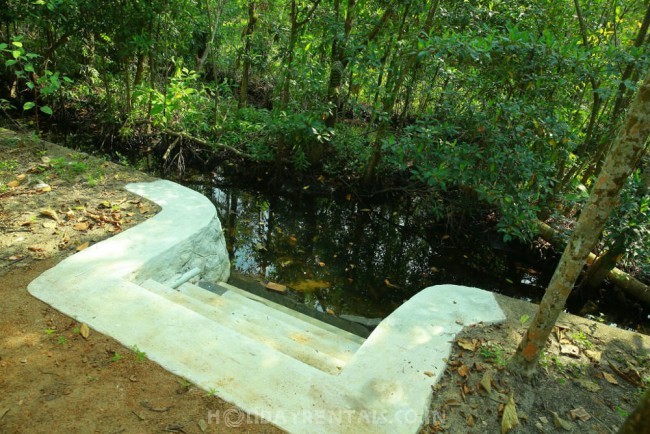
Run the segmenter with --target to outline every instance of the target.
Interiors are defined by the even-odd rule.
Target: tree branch
[[[321,0],[316,0],[309,11],[308,10],[307,15],[303,20],[295,22],[298,28],[299,28],[306,24],[310,19],[313,14],[320,3]]]
[[[181,132],[177,132],[169,129],[164,129],[163,133],[182,139],[190,141],[198,144],[208,148],[218,147],[229,151],[237,155],[247,159],[253,159],[252,156],[237,149],[229,145],[224,144],[216,142],[208,142],[204,140],[197,137],[192,136],[186,133]]]

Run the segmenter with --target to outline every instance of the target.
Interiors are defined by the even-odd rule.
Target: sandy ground
[[[138,223],[156,213],[156,206],[122,190],[125,183],[150,179],[147,175],[66,149],[0,130],[0,343],[0,433],[41,433],[278,432],[271,424],[246,414],[218,398],[219,391],[203,391],[148,360],[137,348],[125,348],[111,338],[90,330],[86,338],[84,326],[29,295],[26,289],[29,282],[67,256]],[[646,336],[620,330],[569,315],[563,317],[555,330],[534,382],[509,374],[505,367],[535,309],[526,302],[498,297],[509,319],[504,325],[468,328],[457,338],[443,380],[434,388],[429,417],[421,432],[500,432],[505,415],[515,415],[517,424],[511,432],[563,432],[608,433],[616,431],[650,382],[650,339]]]

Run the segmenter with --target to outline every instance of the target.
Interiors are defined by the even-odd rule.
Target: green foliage
[[[267,127],[271,136],[276,142],[283,143],[289,146],[291,150],[291,159],[296,170],[301,171],[306,169],[310,166],[309,157],[312,147],[319,143],[321,144],[330,140],[334,134],[334,130],[330,128],[326,127],[322,119],[322,112],[287,113],[283,111],[278,112],[273,112]]]
[[[572,334],[571,337],[581,348],[586,349],[591,349],[593,346],[592,342],[590,341],[588,336],[582,331],[578,331],[578,332]]]
[[[142,118],[149,118],[155,127],[168,128],[195,133],[209,131],[211,127],[209,122],[210,104],[205,88],[198,81],[199,77],[196,72],[182,66],[182,62],[171,59],[175,67],[175,71],[162,91],[142,85],[133,93],[134,108],[130,115],[135,119]]]
[[[644,175],[640,168],[630,177],[620,196],[620,204],[610,218],[605,232],[607,236],[605,242],[612,244],[621,239],[627,249],[625,255],[622,259],[625,266],[646,277],[650,277],[650,197],[647,182],[648,175]]]
[[[530,318],[530,316],[526,314],[523,314],[519,319],[520,324],[522,327],[527,323]]]
[[[153,143],[164,129],[185,133],[208,143],[222,143],[246,152],[257,162],[290,162],[296,170],[305,170],[317,162],[329,176],[361,177],[373,155],[373,143],[379,144],[379,176],[409,173],[430,187],[433,195],[452,190],[464,196],[455,206],[466,207],[467,196],[493,208],[498,216],[497,228],[506,240],[531,240],[534,221],[541,216],[570,221],[589,188],[601,149],[610,143],[640,72],[649,65],[648,49],[634,46],[648,5],[641,1],[625,0],[611,9],[598,2],[582,2],[583,28],[577,19],[574,2],[441,2],[430,28],[422,29],[431,13],[431,2],[352,2],[320,2],[311,16],[306,16],[314,2],[300,1],[292,23],[291,2],[257,2],[252,33],[244,33],[249,22],[247,1],[136,0],[117,4],[93,0],[41,0],[29,2],[6,0],[0,13],[0,52],[0,83],[18,83],[17,96],[8,86],[0,89],[0,109],[7,111],[12,104],[28,113],[51,113],[63,103],[73,111],[118,128],[121,140]],[[604,245],[623,236],[631,247],[624,261],[628,268],[648,273],[647,202],[630,186],[622,198],[623,208],[610,224]],[[245,61],[249,61],[248,108],[236,110]],[[286,81],[290,98],[283,100]]]
[[[361,127],[342,122],[336,125],[334,134],[331,141],[331,154],[326,163],[324,170],[331,176],[340,176],[344,174],[354,176],[358,176],[362,173],[365,162],[370,158],[370,146],[367,135]]]
[[[54,72],[47,68],[42,68],[39,61],[40,55],[25,50],[24,36],[13,36],[10,43],[0,43],[0,59],[4,59],[3,65],[4,69],[12,74],[18,82],[25,86],[24,93],[32,93],[34,100],[27,100],[22,107],[22,111],[28,111],[37,107],[43,113],[50,115],[54,114],[52,108],[48,105],[38,103],[39,99],[46,101],[54,101],[54,98],[62,87],[62,80],[67,83],[72,83],[72,80],[66,76],[61,76],[59,72]],[[8,101],[3,100],[3,110],[10,108]]]
[[[256,161],[263,162],[272,161],[274,156],[274,143],[269,131],[268,126],[271,122],[271,113],[267,110],[248,107],[239,110],[236,116],[232,116],[226,119],[221,129],[221,140],[230,144],[238,148],[245,149]]]
[[[132,350],[135,354],[137,363],[138,362],[142,362],[146,360],[147,358],[147,354],[139,349],[137,345],[135,345],[131,347]]]
[[[479,347],[479,353],[484,359],[490,363],[494,364],[499,367],[505,367],[507,363],[507,359],[505,351],[502,347],[495,343],[488,343]]]

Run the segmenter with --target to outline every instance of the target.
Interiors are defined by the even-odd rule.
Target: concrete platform
[[[380,323],[367,340],[223,283],[217,293],[183,282],[188,276],[216,281],[227,279],[229,266],[222,231],[213,206],[204,196],[168,181],[130,185],[128,189],[157,202],[164,210],[147,222],[70,257],[29,284],[29,292],[61,311],[118,340],[128,347],[135,345],[163,367],[207,390],[215,390],[218,395],[250,414],[261,417],[290,432],[301,433],[415,433],[427,417],[432,387],[442,375],[454,336],[467,324],[501,322],[505,317],[491,293],[479,289],[450,285],[435,286],[422,290]]]

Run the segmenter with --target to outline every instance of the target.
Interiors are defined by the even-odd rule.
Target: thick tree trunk
[[[628,417],[621,428],[619,429],[618,434],[650,434],[650,390],[648,388],[635,409]]]
[[[629,111],[624,124],[617,137],[613,147],[606,157],[602,172],[593,188],[589,198],[583,209],[558,266],[533,320],[511,361],[511,369],[530,376],[535,373],[538,361],[549,335],[565,305],[566,301],[589,254],[595,245],[609,216],[617,203],[619,194],[625,182],[646,149],[647,140],[650,133],[650,71],[645,78]]]

